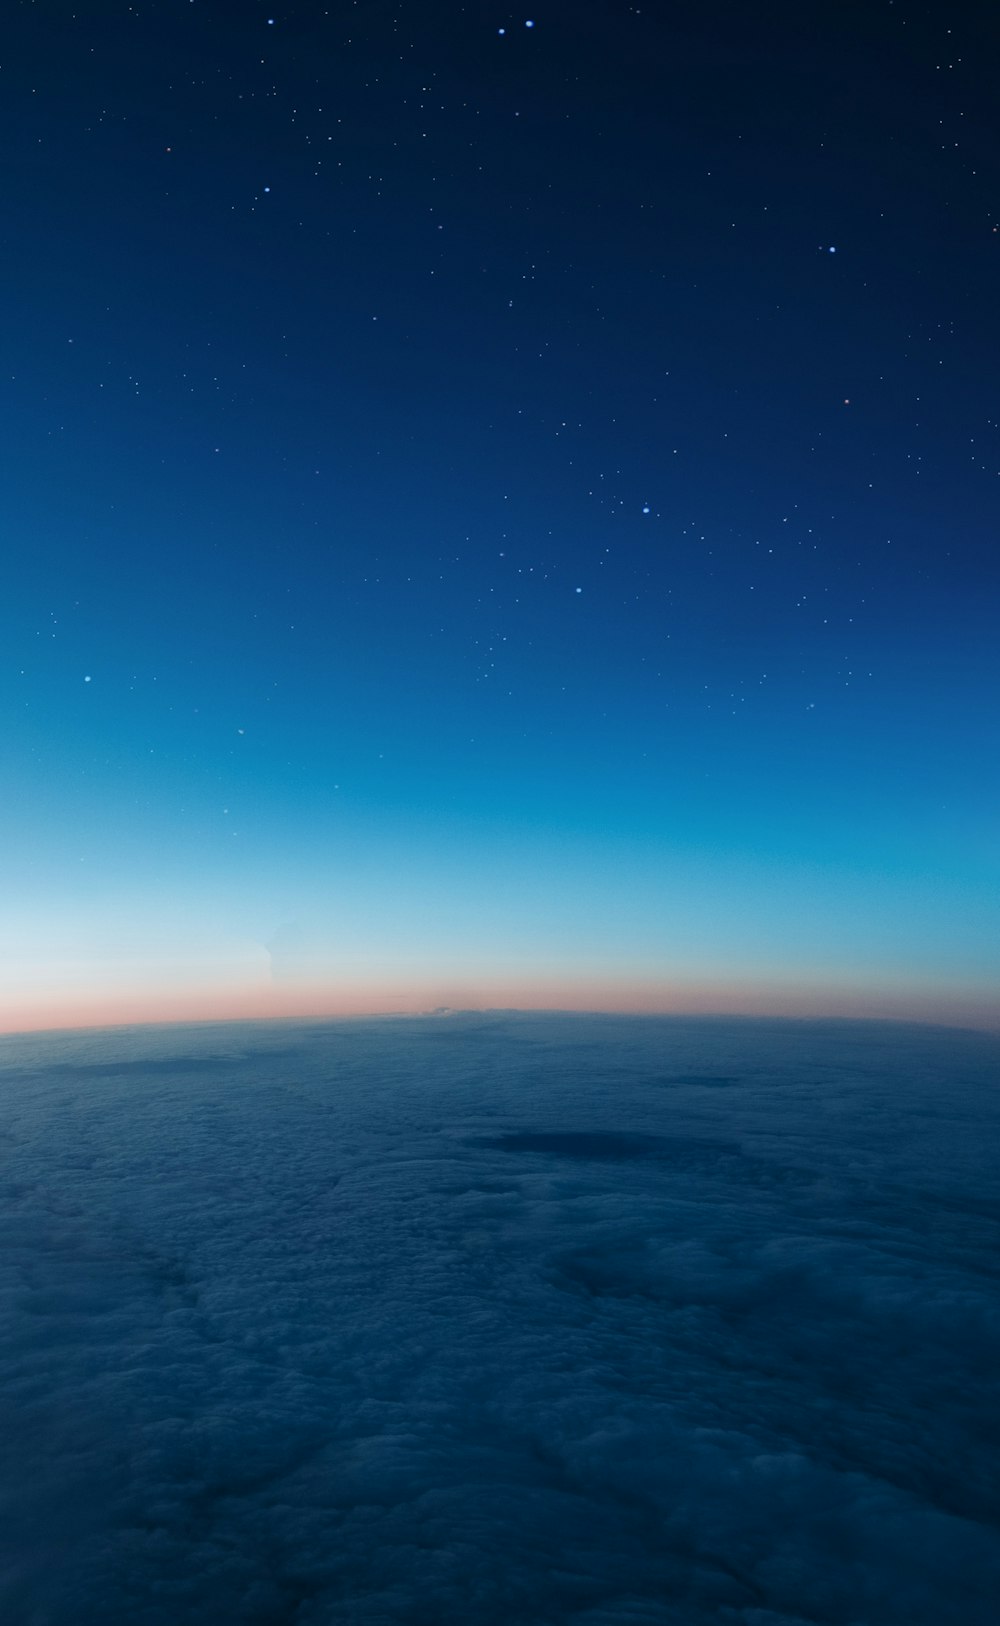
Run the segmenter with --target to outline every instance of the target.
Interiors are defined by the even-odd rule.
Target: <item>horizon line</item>
[[[59,1035],[114,1033],[148,1030],[259,1026],[286,1026],[291,1024],[344,1025],[406,1020],[421,1021],[477,1016],[576,1017],[606,1017],[629,1021],[727,1021],[740,1024],[773,1023],[808,1025],[852,1025],[906,1027],[976,1033],[1000,1039],[1000,1022],[996,1026],[910,1016],[822,1013],[716,1010],[636,1011],[597,1007],[544,1007],[499,1005],[462,1007],[390,1008],[382,1011],[291,1013],[277,1015],[201,1017],[88,1022],[52,1026],[0,1029],[0,1040]]]

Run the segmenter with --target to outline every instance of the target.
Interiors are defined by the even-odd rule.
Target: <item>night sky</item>
[[[897,1015],[998,1026],[998,399],[1000,222],[997,43],[988,6],[908,3],[634,6],[585,0],[525,13],[479,5],[22,2],[8,6],[0,52],[3,265],[0,874],[5,1029],[185,1017],[490,1006]]]

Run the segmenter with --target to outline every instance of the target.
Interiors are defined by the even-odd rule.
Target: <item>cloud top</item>
[[[0,1039],[0,1128],[6,1149],[0,1197],[5,1272],[0,1375],[9,1406],[0,1476],[4,1617],[40,1626],[173,1626],[184,1623],[579,1626],[859,1626],[987,1626],[1000,1582],[995,1385],[1000,1339],[994,1275],[1000,1215],[995,1084],[1000,1043],[980,1033],[873,1025],[494,1015],[410,1021],[147,1030]]]

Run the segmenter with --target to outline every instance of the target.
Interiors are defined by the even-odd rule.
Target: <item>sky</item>
[[[121,3],[12,5],[2,39],[3,288],[0,665],[0,1029],[11,1030],[135,1021],[497,1006],[892,1016],[1000,1027],[998,589],[997,42],[985,7],[907,3],[633,6],[589,0],[522,13],[490,5]]]

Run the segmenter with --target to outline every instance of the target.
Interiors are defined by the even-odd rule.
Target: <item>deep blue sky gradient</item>
[[[702,991],[763,977],[778,1011],[793,981],[892,990],[919,1016],[942,990],[988,1021],[1000,962],[997,823],[998,404],[996,43],[982,8],[884,5],[632,7],[594,2],[524,15],[478,6],[106,4],[79,9],[45,0],[12,8],[3,54],[5,573],[1,609],[5,954],[21,978],[5,1026],[132,1007],[119,961],[143,962],[151,1013],[165,962],[184,988],[241,955],[295,940],[291,978],[330,988],[355,961],[375,997],[421,960],[427,987],[465,966],[485,1003],[500,991],[495,964],[665,991],[688,969]]]

